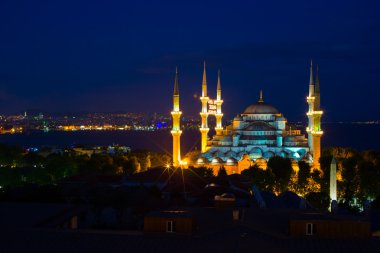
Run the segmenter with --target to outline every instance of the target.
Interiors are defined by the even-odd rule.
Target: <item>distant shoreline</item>
[[[0,143],[6,143],[18,145],[26,148],[31,147],[51,146],[52,147],[69,147],[77,144],[81,144],[85,146],[106,146],[116,144],[130,147],[134,150],[139,149],[145,149],[160,152],[171,152],[172,139],[171,138],[170,129],[161,129],[156,131],[130,130],[99,130],[57,131],[51,131],[45,132],[37,130],[33,130],[25,133],[9,134],[0,135]],[[365,124],[353,123],[349,124],[333,123],[327,123],[323,125],[324,135],[322,139],[322,147],[350,147],[357,150],[380,150],[380,124]],[[185,129],[181,137],[182,151],[183,153],[193,150],[196,146],[199,150],[200,135],[198,129]]]

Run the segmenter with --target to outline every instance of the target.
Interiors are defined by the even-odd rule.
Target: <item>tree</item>
[[[21,147],[13,145],[4,144],[0,144],[0,166],[10,166],[15,167],[22,163],[22,159],[23,159],[22,155],[23,151]]]
[[[299,186],[303,188],[307,183],[307,180],[310,176],[310,166],[307,162],[303,161],[299,161],[298,164],[299,168],[298,175],[298,181],[297,181]]]
[[[149,152],[146,157],[146,169],[150,169],[151,167],[151,157]]]
[[[44,159],[45,161],[44,157],[35,152],[28,152],[28,153],[24,155],[23,160],[23,166],[35,166],[35,167],[43,165]]]
[[[190,170],[194,173],[200,177],[212,177],[214,176],[213,171],[213,170],[206,167],[199,167],[195,168],[193,167],[189,167]]]
[[[7,186],[14,186],[19,185],[21,184],[20,175],[17,168],[12,168],[9,166],[5,167],[0,167],[0,186],[4,187]]]
[[[274,187],[274,176],[271,171],[270,169],[264,170],[260,168],[257,164],[255,164],[248,169],[242,171],[241,174],[245,176],[251,180],[252,184],[256,185],[259,189],[264,190],[272,191]]]
[[[226,169],[222,166],[221,166],[218,171],[218,175],[216,176],[220,177],[224,177],[228,175],[227,174]]]
[[[141,165],[138,160],[136,156],[132,156],[130,159],[132,163],[133,171],[134,169],[135,173],[139,173],[142,172],[141,167]]]
[[[297,193],[299,193],[303,194],[306,192],[306,188],[309,182],[310,174],[310,166],[307,162],[303,161],[299,161],[298,164],[299,169],[298,171],[296,189]]]
[[[328,194],[325,192],[311,192],[307,194],[306,193],[305,199],[315,208],[319,209],[326,210],[329,208],[330,204],[330,199],[329,194]]]
[[[319,172],[313,171],[312,175],[313,174],[315,177],[318,173],[319,177],[320,178],[314,177],[314,180],[320,184],[321,190],[323,192],[329,193],[330,175],[330,171],[332,159],[333,156],[330,154],[326,154],[322,156],[321,156],[319,160],[321,170]]]
[[[164,167],[171,164],[171,158],[168,154],[162,153],[151,152],[150,155],[150,160],[151,164],[150,165],[151,168],[160,167]]]
[[[348,204],[353,200],[354,196],[357,196],[358,192],[359,182],[359,178],[357,175],[358,164],[360,159],[360,157],[356,156],[351,156],[353,157],[345,158],[342,162],[342,177],[343,195],[344,201]]]
[[[359,196],[363,201],[369,198],[372,199],[379,195],[380,195],[380,171],[379,167],[376,167],[374,163],[370,161],[363,160],[358,163],[357,168],[358,173],[357,175],[359,178],[358,187],[359,185],[359,190],[358,194]]]
[[[51,154],[45,158],[44,165],[40,172],[45,172],[50,178],[50,183],[55,182],[66,177],[71,176],[76,174],[78,168],[76,162],[70,156],[58,154]]]
[[[151,166],[150,153],[149,151],[143,150],[138,150],[140,151],[135,151],[131,153],[131,157],[136,165],[137,169],[135,170],[138,172],[142,172],[147,170],[149,165],[150,166]]]
[[[292,170],[291,160],[288,158],[283,158],[278,156],[274,156],[269,159],[268,163],[268,167],[272,172],[274,176],[274,184],[275,188],[274,190],[278,193],[285,192],[288,188],[290,178],[292,174],[293,168]]]
[[[380,195],[378,196],[377,196],[371,204],[371,207],[375,209],[380,209]]]

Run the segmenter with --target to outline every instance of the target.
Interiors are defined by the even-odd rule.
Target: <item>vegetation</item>
[[[190,172],[194,173],[197,177],[201,178],[205,178],[212,177],[214,176],[213,171],[212,169],[205,167],[199,167],[195,168],[191,166],[191,167],[188,168],[192,171]]]
[[[218,171],[217,177],[218,176],[219,177],[223,177],[227,176],[227,172],[225,168],[224,167],[220,167]]]
[[[330,148],[324,150],[320,159],[321,169],[311,169],[308,163],[301,161],[296,164],[288,158],[272,157],[268,162],[268,168],[264,170],[255,165],[241,173],[252,181],[258,188],[279,194],[286,191],[292,191],[304,197],[311,203],[317,207],[326,208],[330,202],[329,197],[330,165],[333,156],[337,160],[338,199],[340,204],[349,207],[362,205],[368,200],[372,201],[377,198],[372,205],[379,205],[380,187],[380,153],[375,151],[358,152],[347,148]],[[126,153],[99,153],[88,155],[79,154],[73,150],[66,150],[62,153],[36,152],[27,152],[19,147],[0,143],[0,190],[0,194],[10,187],[33,185],[47,186],[40,189],[36,194],[43,196],[55,195],[59,199],[58,193],[54,192],[50,187],[65,179],[79,175],[129,175],[147,170],[152,167],[164,167],[170,163],[170,155],[154,153],[147,151],[138,151]],[[213,171],[208,168],[191,168],[192,173],[200,178],[213,177]],[[221,167],[218,173],[218,177],[226,176],[226,169]]]
[[[337,164],[337,175],[338,185],[337,189],[338,199],[341,205],[348,207],[362,206],[368,200],[373,200],[380,195],[380,153],[375,151],[368,151],[360,152],[347,148],[330,148],[324,150],[320,159],[321,169],[311,169],[308,163],[302,161],[298,162],[298,171],[293,169],[290,159],[279,157],[274,157],[269,160],[267,169],[263,170],[256,166],[243,171],[242,174],[250,178],[253,184],[264,190],[268,190],[279,193],[289,190],[303,196],[317,207],[323,208],[327,208],[329,204],[330,165],[333,157],[335,157]]]
[[[259,167],[255,165],[250,168],[243,171],[242,172],[241,174],[251,179],[252,183],[262,190],[273,191],[274,187],[274,176],[271,170],[272,169],[268,169],[264,170]]]
[[[130,175],[137,172],[141,172],[153,167],[164,166],[170,163],[170,156],[146,151],[140,151],[125,153],[99,153],[88,155],[79,154],[72,150],[67,150],[61,153],[51,153],[43,152],[44,156],[37,152],[27,152],[19,147],[5,144],[0,144],[0,187],[14,186],[18,186],[30,183],[40,185],[56,183],[66,178],[78,175],[98,174],[107,175]]]

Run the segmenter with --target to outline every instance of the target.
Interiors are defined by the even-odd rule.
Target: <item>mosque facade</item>
[[[281,112],[274,106],[264,101],[263,92],[260,91],[257,102],[254,103],[245,108],[241,113],[237,114],[230,124],[225,127],[222,126],[222,103],[223,105],[220,73],[218,73],[217,92],[217,96],[215,100],[207,96],[207,87],[206,66],[204,65],[202,85],[202,96],[200,97],[202,108],[200,113],[201,119],[200,134],[201,132],[201,152],[194,166],[201,166],[212,168],[215,174],[221,167],[225,168],[228,174],[238,173],[256,164],[265,170],[268,161],[271,157],[278,156],[291,159],[293,163],[303,160],[309,163],[314,167],[319,168],[319,161],[321,145],[321,138],[323,134],[321,127],[321,117],[323,112],[320,109],[320,92],[318,72],[318,67],[315,82],[313,76],[313,68],[311,63],[310,72],[309,93],[306,99],[309,106],[307,114],[308,120],[308,125],[306,129],[307,136],[297,127],[289,124],[287,120]],[[208,116],[215,116],[216,120],[215,135],[209,139]]]

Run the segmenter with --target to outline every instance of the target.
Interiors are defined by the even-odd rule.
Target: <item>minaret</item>
[[[201,135],[201,153],[206,152],[206,149],[208,137],[208,132],[209,130],[207,121],[208,115],[208,111],[207,106],[209,99],[207,95],[207,90],[206,69],[206,63],[204,62],[203,78],[202,83],[202,95],[200,98],[202,106],[202,109],[200,114],[201,118],[201,125],[200,129]]]
[[[309,93],[307,98],[307,102],[309,106],[309,109],[307,114],[308,118],[308,126],[306,130],[308,134],[308,145],[310,149],[311,154],[312,152],[313,145],[312,142],[313,138],[312,137],[313,124],[313,120],[314,100],[314,84],[313,75],[312,62],[311,60],[310,71],[309,91]]]
[[[309,106],[309,109],[307,114],[308,118],[308,126],[306,130],[308,134],[308,145],[311,153],[313,157],[313,161],[312,168],[320,168],[319,159],[321,155],[321,137],[323,134],[321,127],[321,117],[323,113],[320,109],[320,94],[319,81],[318,70],[316,76],[316,85],[314,85],[313,72],[312,62],[311,61],[310,70],[309,93],[307,98],[307,102]]]
[[[221,98],[221,90],[220,73],[220,69],[218,72],[217,91],[217,98],[215,102],[216,106],[217,106],[217,110],[215,115],[216,119],[216,125],[215,130],[217,135],[221,135],[223,130],[222,121],[223,114],[222,111],[222,105],[223,101]]]
[[[316,72],[315,93],[314,115],[314,122],[313,143],[313,153],[314,165],[319,167],[320,169],[319,160],[319,159],[321,155],[321,138],[323,134],[323,132],[321,126],[321,119],[323,112],[320,107],[320,86],[319,79],[318,66],[317,64]]]
[[[180,166],[181,157],[180,148],[180,137],[182,132],[180,129],[180,119],[182,112],[180,111],[179,104],[179,93],[178,74],[178,70],[176,66],[175,82],[174,82],[173,103],[173,110],[171,113],[173,120],[173,125],[171,133],[173,137],[173,166],[176,167]]]
[[[337,186],[336,169],[337,166],[335,158],[333,157],[331,162],[330,169],[330,197],[331,201],[337,201]]]

